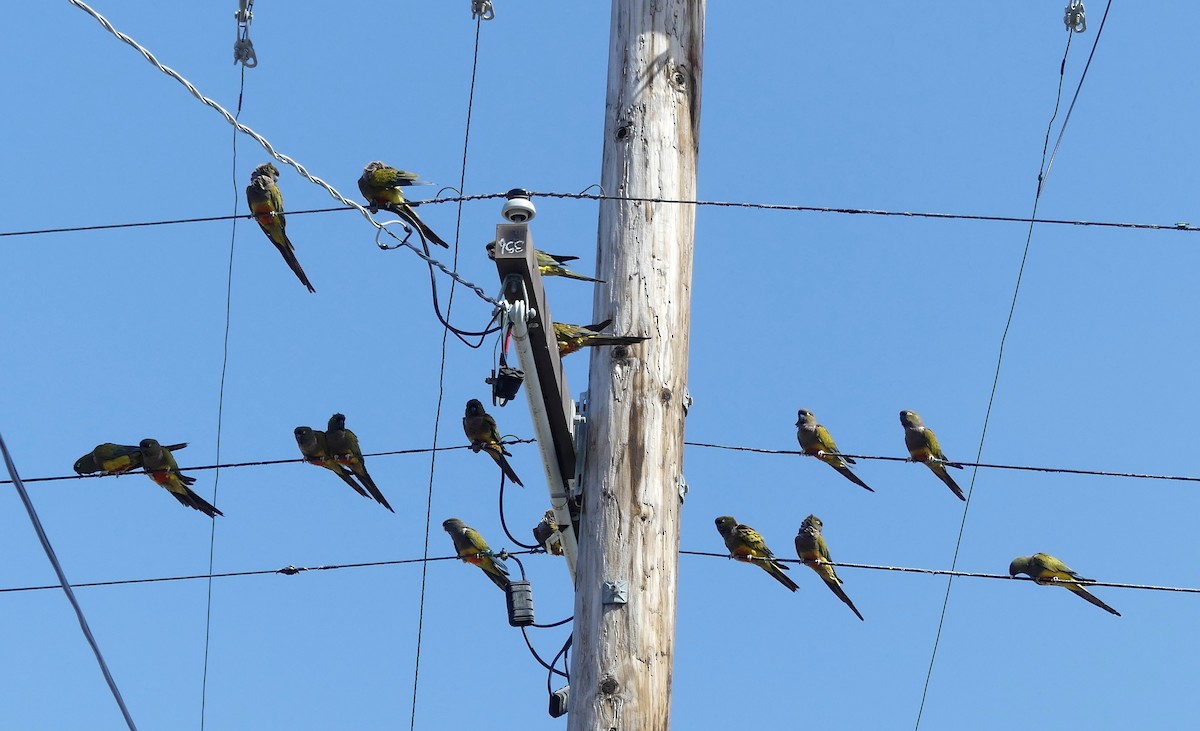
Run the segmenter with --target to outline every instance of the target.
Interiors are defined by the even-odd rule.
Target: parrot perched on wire
[[[875,491],[850,470],[847,464],[855,464],[854,460],[848,457],[844,458],[837,454],[838,448],[827,429],[822,425],[817,423],[815,415],[806,409],[800,409],[798,413],[797,428],[797,438],[804,454],[817,457],[831,466],[850,481],[869,491]]]
[[[532,530],[536,545],[546,549],[551,555],[564,555],[554,509],[548,509],[541,520]]]
[[[349,468],[375,500],[391,512],[395,512],[381,492],[367,471],[364,458],[357,437],[353,431],[345,428],[345,416],[336,412],[329,420],[325,434],[327,451],[338,463]]]
[[[865,619],[841,587],[842,582],[835,572],[826,543],[821,533],[823,522],[816,516],[810,514],[802,523],[795,539],[795,546],[798,557],[817,573],[832,592],[855,613],[861,621]]]
[[[451,537],[457,555],[465,562],[473,564],[483,570],[490,580],[503,590],[507,590],[510,583],[507,568],[501,559],[493,555],[487,543],[479,533],[455,517],[443,521],[443,527]]]
[[[139,446],[120,445],[113,443],[104,443],[97,446],[90,452],[79,458],[74,464],[74,471],[80,475],[98,472],[108,475],[119,474],[142,467],[142,458]],[[165,448],[173,451],[186,448],[189,443],[180,443],[171,445]]]
[[[1057,558],[1045,553],[1036,553],[1028,556],[1020,556],[1012,560],[1009,567],[1009,576],[1015,576],[1021,573],[1028,574],[1038,585],[1060,585],[1094,605],[1116,616],[1121,616],[1120,613],[1086,590],[1079,582],[1094,582],[1094,580],[1082,577]]]
[[[510,481],[523,487],[523,483],[504,457],[513,455],[507,451],[502,443],[496,422],[485,410],[481,402],[475,398],[467,402],[463,419],[463,426],[465,434],[470,441],[470,448],[477,453],[482,449],[493,459]]]
[[[959,499],[965,501],[967,497],[946,470],[946,466],[961,469],[962,465],[949,462],[943,452],[933,431],[925,426],[921,418],[915,411],[903,410],[899,412],[904,431],[904,440],[912,460],[923,463],[942,480]]]
[[[189,486],[195,483],[195,478],[182,475],[170,450],[153,439],[143,439],[140,443],[139,448],[143,467],[150,479],[167,490],[182,504],[202,512],[210,518],[224,514],[191,490]]]
[[[342,480],[363,497],[371,497],[351,476],[350,472],[345,469],[329,452],[325,432],[313,429],[307,426],[300,426],[295,428],[294,433],[297,444],[305,459],[310,464],[323,467],[337,474]]]
[[[564,357],[585,347],[610,346],[629,346],[650,339],[648,336],[626,336],[606,335],[599,332],[610,325],[613,320],[609,319],[603,322],[585,326],[557,322],[553,324],[560,357]]]
[[[247,200],[251,210],[264,233],[279,251],[288,265],[309,292],[315,293],[315,289],[310,282],[295,255],[295,250],[285,231],[286,224],[281,193],[275,182],[279,176],[279,170],[271,163],[266,163],[255,168],[251,175],[250,185],[246,189]]]
[[[788,567],[774,560],[774,555],[766,545],[761,535],[751,527],[739,523],[732,516],[722,516],[715,519],[716,526],[733,558],[756,564],[791,591],[795,592],[799,587],[793,580],[783,573]]]
[[[597,283],[604,283],[606,281],[583,275],[564,266],[568,262],[578,260],[577,256],[555,255],[535,249],[534,253],[540,274],[544,277],[556,276],[565,278]],[[485,246],[490,259],[495,259],[495,240]]]
[[[366,164],[358,181],[360,192],[370,204],[372,211],[381,208],[392,212],[409,224],[417,228],[425,240],[448,249],[448,244],[429,228],[419,217],[410,204],[406,202],[400,187],[422,184],[417,173],[405,171],[390,167],[378,160]]]

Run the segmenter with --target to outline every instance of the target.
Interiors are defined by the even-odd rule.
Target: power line
[[[955,577],[998,579],[1009,581],[1036,581],[1031,577],[959,571],[955,570],[934,569],[842,562],[830,562],[831,566],[869,570],[890,571],[914,574],[940,575]],[[1089,587],[1104,587],[1181,593],[1200,594],[1200,587],[1182,587],[1087,580],[1083,581],[1054,580],[1054,583],[1065,585],[1077,584]],[[734,557],[728,554],[685,550],[680,549],[679,554],[720,558],[731,560],[764,560],[753,557]],[[788,564],[806,564],[804,560],[772,557],[771,561]]]
[[[253,138],[276,160],[293,168],[307,180],[319,186],[340,202],[356,210],[380,233],[385,231],[394,237],[384,224],[379,223],[365,207],[346,198],[325,181],[309,173],[305,167],[290,157],[277,151],[263,136],[241,123],[217,102],[205,96],[190,82],[177,72],[159,62],[152,53],[129,36],[119,31],[105,18],[80,0],[67,1],[89,14],[114,36],[139,52],[152,65],[184,86],[195,98],[216,111],[237,130]],[[480,287],[466,280],[406,240],[397,239],[400,243],[432,266],[436,266],[448,276],[471,290],[483,300],[495,306],[500,306],[500,302],[492,298]]]
[[[304,567],[287,566],[283,568],[187,575],[134,579],[101,581],[75,584],[75,588],[131,585],[219,578],[258,576],[276,574],[291,576],[301,573],[344,569],[389,566],[455,560],[463,557],[456,555],[446,556],[364,562]],[[55,586],[33,586],[0,588],[0,593],[10,593],[53,589],[59,587]],[[508,555],[546,553],[543,551],[528,551],[508,552]]]
[[[964,467],[1037,472],[1057,474],[1068,474],[1175,481],[1200,482],[1200,477],[1092,470],[1068,468],[998,464],[975,462],[960,462],[956,461],[951,464]],[[810,456],[799,450],[782,450],[687,441],[683,443],[688,446],[762,454]],[[838,452],[837,455],[846,458],[898,462],[913,462],[907,457],[855,454]]]
[[[1162,224],[1084,220],[1080,219],[1056,219],[995,215],[890,210],[847,207],[826,207],[795,204],[778,204],[755,202],[668,199],[565,192],[530,192],[531,197],[602,201],[608,200],[763,210],[891,217],[1057,225],[1163,231],[1200,232],[1200,227],[1186,223]],[[0,237],[30,236],[44,234],[85,232],[102,230],[226,221],[234,217],[226,215],[110,224],[0,232]],[[420,201],[408,201],[410,206],[431,205],[501,199],[505,197],[505,193],[496,193],[439,197]],[[288,216],[358,210],[353,206],[287,211]],[[237,218],[252,218],[254,214],[245,214]]]
[[[977,463],[981,457],[999,380],[1005,347],[1014,316],[1024,272],[1030,251],[1034,226],[1031,221],[1028,229],[1010,306],[1000,340],[994,376],[984,417],[976,458]],[[1066,65],[1074,29],[1068,25],[1067,32],[1067,42],[1061,62],[1054,109],[1046,131],[1030,218],[1035,219],[1046,179],[1062,140],[1069,117],[1069,111],[1060,129],[1058,141],[1048,161],[1047,156],[1050,134],[1060,106]],[[919,729],[937,654],[954,579],[952,574],[947,583],[919,708],[915,722],[914,731]],[[974,487],[979,468],[975,467],[972,472],[957,536],[951,564],[951,570],[956,568]],[[1074,107],[1101,34],[1108,12],[1107,7],[1100,28],[1095,36],[1091,53],[1080,77],[1070,109]]]
[[[188,472],[234,468],[287,464],[306,463],[305,458],[291,458],[287,459],[267,460],[184,467],[179,470]],[[22,480],[26,483],[113,477],[128,475],[147,474],[142,470],[133,470],[125,472],[112,474],[95,473],[33,478]],[[376,457],[426,453],[457,450],[470,449],[470,445],[458,445],[449,447],[414,448],[371,453],[365,453],[363,457]],[[536,439],[529,438],[525,439],[512,439],[501,442],[506,445],[534,443]],[[0,480],[0,484],[11,484],[11,480]]]

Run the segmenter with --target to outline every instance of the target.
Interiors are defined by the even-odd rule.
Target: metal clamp
[[[249,28],[253,18],[252,8],[254,0],[240,0],[240,10],[234,13],[238,26],[234,49],[234,62],[243,64],[247,68],[253,68],[257,66],[257,60],[253,45],[249,37]]]
[[[472,0],[472,18],[487,21],[494,19],[495,15],[491,0]]]
[[[574,442],[576,461],[574,478],[571,482],[571,497],[578,502],[583,493],[583,477],[587,439],[588,425],[587,413],[588,409],[588,392],[584,391],[580,393],[578,401],[574,403],[574,413],[573,422]]]
[[[1064,11],[1064,23],[1069,31],[1081,33],[1086,31],[1086,11],[1082,0],[1070,0]]]

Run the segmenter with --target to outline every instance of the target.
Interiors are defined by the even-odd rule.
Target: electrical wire
[[[152,65],[184,86],[195,98],[216,111],[237,130],[253,138],[276,160],[295,169],[304,178],[322,188],[341,203],[358,211],[366,221],[379,231],[387,231],[388,227],[375,220],[370,211],[361,205],[346,198],[325,181],[309,173],[305,167],[290,157],[277,151],[263,136],[241,123],[218,103],[202,94],[195,86],[177,72],[159,62],[152,53],[129,36],[119,31],[105,18],[81,0],[68,0],[69,3],[81,9],[95,19],[111,34],[136,50]],[[473,291],[480,298],[495,306],[500,306],[499,301],[493,299],[480,287],[468,281],[406,240],[400,243],[431,265],[437,267],[452,279]]]
[[[307,572],[338,570],[350,568],[364,568],[459,560],[465,557],[457,555],[363,562],[305,567],[288,566],[277,569],[254,570],[134,579],[101,581],[73,584],[74,588],[105,587],[220,578],[259,576],[276,574],[291,576]],[[18,587],[0,588],[0,593],[9,593],[57,589],[58,585],[42,585]],[[536,551],[518,552],[534,554]]]
[[[504,505],[504,492],[506,481],[506,475],[501,470],[499,493],[499,516],[502,527],[509,541],[525,549],[541,549],[541,546],[526,544],[514,537],[506,523]]]
[[[228,360],[232,305],[232,283],[238,214],[241,197],[237,177],[237,163],[238,135],[236,129],[232,132],[232,151],[231,176],[233,187],[233,214],[231,218],[230,244],[225,299],[225,317],[220,378],[219,382],[217,422],[215,448],[215,461],[220,463],[224,397]],[[207,581],[206,600],[206,610],[200,716],[200,730],[204,731],[206,720],[207,679],[208,673],[212,611],[212,578]],[[216,519],[210,516],[210,550],[208,560],[208,574],[213,574],[215,558],[215,543]],[[238,120],[243,109],[246,63],[241,63],[238,100],[234,119]],[[212,506],[217,507],[220,469],[214,469],[213,501]],[[248,39],[248,26],[243,37]]]
[[[210,465],[181,467],[179,471],[199,471],[234,468],[288,464],[307,463],[305,458],[291,458],[285,459],[253,461]],[[22,480],[26,483],[116,477],[130,475],[147,474],[142,470],[132,470],[125,472],[112,474],[96,473],[33,478]],[[471,449],[470,445],[457,445],[449,447],[415,448],[371,453],[365,453],[363,457],[376,457],[415,454]],[[535,438],[505,440],[500,443],[507,445],[535,443]],[[11,484],[11,480],[0,480],[0,484]]]
[[[445,368],[448,338],[451,332],[467,346],[477,348],[481,346],[487,334],[486,327],[478,345],[472,346],[459,331],[451,326],[449,322],[455,290],[456,281],[452,281],[444,318],[441,313],[438,301],[437,285],[432,260],[427,256],[430,266],[430,278],[434,312],[444,327],[441,340],[438,391],[433,429],[433,446],[436,450],[442,407],[444,399]],[[427,563],[422,568],[411,705],[410,730],[415,729],[423,620],[425,601],[427,573]],[[479,45],[482,16],[476,18],[472,72],[465,127],[459,190],[460,197],[465,184],[471,117],[479,52]],[[436,461],[436,451],[431,452],[424,535],[424,555],[428,555],[433,490]],[[462,219],[462,204],[459,202],[456,222],[452,266],[457,269]],[[429,250],[424,234],[416,227],[427,255]],[[499,302],[493,302],[498,306],[491,319],[499,312]]]
[[[522,626],[520,629],[523,637],[528,648],[535,659],[542,667],[546,669],[552,674],[556,674],[564,678],[568,677],[566,673],[557,669],[551,664],[547,663],[540,655],[533,646],[528,636],[526,627]],[[554,657],[557,659],[558,655]]]
[[[1054,474],[1065,474],[1190,482],[1200,482],[1200,476],[1186,476],[1094,470],[1052,467],[998,464],[992,463],[954,461],[950,464],[963,467],[1036,472]],[[725,445],[711,443],[684,441],[686,446],[764,454],[800,456],[812,456],[798,450],[785,450]],[[856,454],[838,452],[837,455],[845,458],[909,463],[914,461],[908,457]]]
[[[1069,114],[1064,118],[1057,145],[1047,161],[1050,134],[1060,106],[1067,59],[1074,31],[1068,26],[1067,31],[1068,37],[1060,67],[1055,106],[1046,132],[1026,239],[1009,310],[1000,340],[996,364],[975,461],[980,461],[1000,376],[1005,346],[1012,323],[1023,277],[1030,250],[1038,207],[1046,179],[1069,120]],[[951,574],[947,581],[930,660],[914,727],[914,731],[919,729],[937,655],[954,578]],[[979,468],[975,467],[972,471],[951,564],[951,571],[956,568],[974,487]],[[1086,64],[1080,76],[1070,108],[1072,109],[1086,78],[1087,72],[1099,41],[1108,12],[1107,6]]]
[[[859,569],[972,578],[1000,579],[1008,581],[1036,581],[1030,577],[960,571],[953,569],[945,570],[844,562],[830,562],[831,566]],[[1090,587],[1100,587],[1196,594],[1200,594],[1200,587],[1182,587],[1088,580],[1084,581],[1055,580],[1054,583],[1066,585],[1071,584],[1078,584]],[[680,554],[750,562],[767,560],[755,557],[739,557],[735,559],[732,555],[713,552],[693,551],[680,549]],[[803,560],[772,557],[770,561],[787,564],[808,564]]]
[[[909,211],[847,207],[826,207],[795,204],[776,204],[757,202],[670,199],[566,192],[531,192],[530,197],[602,201],[611,200],[622,201],[779,211],[928,219],[1055,225],[1161,231],[1200,232],[1200,227],[1186,223],[1161,224],[1086,220],[1082,219],[1054,219],[996,215]],[[229,220],[229,215],[204,217],[43,229],[0,232],[0,237],[28,236],[46,234],[85,232],[102,230],[211,222]],[[505,192],[428,199],[423,201],[408,201],[410,206],[456,203],[501,199],[505,197]],[[357,210],[356,206],[348,206],[291,211],[287,211],[287,216]],[[251,214],[240,218],[253,218]]]

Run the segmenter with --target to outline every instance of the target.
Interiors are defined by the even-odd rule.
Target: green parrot
[[[549,554],[556,555],[563,555],[563,550],[557,522],[554,509],[548,509],[542,519],[532,530],[536,545],[546,549]]]
[[[798,557],[818,574],[830,590],[857,615],[860,620],[865,620],[854,604],[841,587],[842,582],[835,572],[826,543],[821,533],[823,522],[816,516],[810,514],[802,523],[795,539],[795,546]]]
[[[503,561],[494,555],[486,542],[478,532],[464,524],[462,520],[454,518],[443,521],[443,527],[451,537],[457,555],[465,562],[473,564],[483,570],[491,581],[504,591],[509,585],[508,570]]]
[[[325,434],[327,451],[337,462],[349,468],[375,500],[391,512],[395,512],[381,492],[367,471],[364,458],[357,437],[354,432],[345,428],[345,416],[336,412],[329,420]]]
[[[584,347],[611,346],[629,346],[650,339],[648,336],[624,336],[606,335],[599,332],[610,325],[613,320],[609,319],[603,322],[585,326],[555,322],[553,326],[558,347],[560,358],[575,352]]]
[[[277,168],[271,163],[266,163],[255,168],[251,175],[251,183],[246,189],[248,204],[263,232],[279,251],[288,265],[310,293],[315,293],[315,289],[311,284],[296,257],[294,247],[286,234],[286,224],[281,193],[275,182],[279,176]]]
[[[828,464],[845,477],[866,490],[875,491],[854,474],[846,464],[856,464],[852,458],[837,456],[838,448],[827,429],[822,425],[817,423],[815,415],[806,409],[800,409],[798,413],[797,430],[797,438],[804,454],[817,457]]]
[[[922,462],[944,482],[959,499],[965,501],[967,497],[946,470],[946,466],[961,469],[962,465],[949,462],[943,452],[933,431],[925,426],[921,418],[916,412],[903,409],[900,413],[900,420],[904,430],[905,443],[912,461]]]
[[[306,461],[310,464],[323,467],[335,473],[347,484],[363,497],[371,497],[351,476],[349,472],[331,456],[328,450],[325,432],[313,429],[307,426],[295,427],[294,434],[296,441]]]
[[[464,433],[470,441],[470,447],[473,452],[485,451],[497,464],[510,481],[523,487],[523,483],[504,457],[513,455],[507,451],[502,443],[496,422],[485,410],[481,402],[475,398],[467,401],[463,423]]]
[[[1120,613],[1089,592],[1079,582],[1094,582],[1094,580],[1082,577],[1057,558],[1045,553],[1036,553],[1028,556],[1020,556],[1012,560],[1009,567],[1009,576],[1015,576],[1021,573],[1028,574],[1038,585],[1060,585],[1094,605],[1116,616],[1121,616]]]
[[[418,216],[415,210],[405,200],[400,187],[421,184],[418,174],[393,168],[380,161],[373,161],[366,165],[358,181],[360,192],[370,204],[372,212],[380,208],[393,212],[404,221],[418,229],[425,240],[448,249],[448,244],[429,228]]]
[[[774,555],[766,545],[761,535],[751,527],[739,523],[732,516],[722,516],[715,519],[716,526],[733,558],[737,560],[753,563],[757,565],[790,590],[794,592],[798,589],[798,585],[782,572],[790,569],[774,559]]]
[[[191,490],[189,486],[195,483],[195,478],[182,475],[170,450],[153,439],[143,439],[139,446],[143,466],[146,473],[154,482],[167,490],[183,505],[196,509],[211,518],[224,514]]]
[[[108,475],[118,474],[142,467],[142,460],[139,446],[120,445],[113,443],[105,443],[96,446],[92,451],[84,455],[74,463],[74,471],[80,475],[98,472]],[[165,448],[173,451],[186,448],[189,443],[178,443]]]
[[[583,275],[564,266],[568,262],[575,260],[579,257],[551,254],[535,249],[534,253],[540,274],[544,277],[556,276],[565,278],[597,283],[605,283],[605,281]],[[495,259],[495,240],[485,246],[490,259]]]

